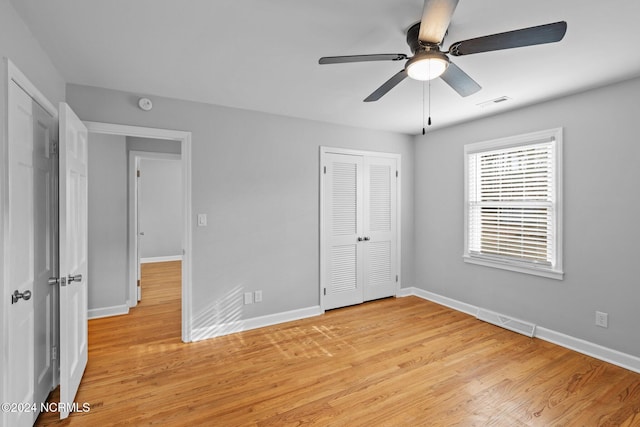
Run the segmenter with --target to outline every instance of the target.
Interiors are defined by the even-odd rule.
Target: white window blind
[[[505,264],[519,271],[523,268],[561,273],[558,248],[559,237],[558,210],[558,130],[533,134],[497,141],[469,145],[465,147],[466,159],[466,238],[465,257],[483,261]]]

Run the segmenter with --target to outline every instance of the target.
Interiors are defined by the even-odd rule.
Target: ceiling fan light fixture
[[[449,60],[447,56],[441,52],[437,51],[424,51],[417,54],[407,62],[406,69],[408,76],[415,80],[424,81],[435,79],[443,74],[449,65]]]

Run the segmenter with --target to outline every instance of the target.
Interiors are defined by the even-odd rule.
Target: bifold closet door
[[[363,237],[363,202],[364,198],[363,183],[363,157],[343,154],[327,154],[325,163],[324,184],[325,193],[324,198],[325,238],[325,265],[324,308],[328,309],[361,303],[364,297],[363,288],[363,248],[358,239]]]
[[[396,295],[397,282],[397,159],[392,157],[381,157],[335,153],[327,153],[324,158],[323,169],[323,204],[324,242],[322,286],[324,310],[361,303],[365,301]]]
[[[365,301],[396,295],[397,272],[397,174],[396,158],[365,157],[364,172],[364,239],[361,244],[363,252],[364,294]]]

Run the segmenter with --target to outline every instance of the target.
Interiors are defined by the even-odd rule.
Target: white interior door
[[[362,156],[330,153],[325,156],[323,168],[324,178],[324,200],[325,248],[324,261],[323,308],[328,309],[356,304],[363,302],[363,266],[362,261],[363,239],[363,160]]]
[[[66,103],[60,103],[59,172],[60,272],[60,383],[60,418],[65,419],[69,414],[67,404],[73,404],[88,359],[88,342],[87,239],[88,196],[87,178],[87,148],[88,136],[87,129]]]
[[[34,197],[34,176],[33,99],[12,81],[9,85],[8,138],[8,246],[5,250],[8,259],[5,278],[13,296],[2,298],[3,304],[8,313],[8,335],[7,339],[8,353],[8,363],[6,391],[6,401],[21,405],[34,403],[34,299],[30,297],[34,291],[35,274],[34,251],[35,242]],[[10,426],[32,426],[37,414],[27,411],[4,412],[5,419]]]
[[[364,266],[364,297],[365,301],[396,295],[397,281],[397,191],[396,179],[397,163],[396,158],[380,157],[365,157],[364,173],[365,177],[364,187],[365,191],[364,206],[364,226],[365,242],[363,246]]]

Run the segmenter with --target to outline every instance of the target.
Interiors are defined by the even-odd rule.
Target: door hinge
[[[400,172],[396,171],[396,177],[399,177],[399,173]]]
[[[57,360],[57,347],[55,346],[54,345],[51,349],[51,360]]]
[[[58,153],[58,143],[54,141],[54,142],[51,143],[51,154],[53,155],[57,155]]]
[[[323,288],[323,292],[325,296],[327,294],[326,289],[327,288]]]
[[[141,171],[139,170],[137,170],[136,176],[139,178],[141,175]]]
[[[395,281],[398,282],[399,278],[399,277],[400,276],[396,275]]]
[[[327,172],[327,169],[325,165],[323,169],[324,170],[324,174],[328,173]]]

